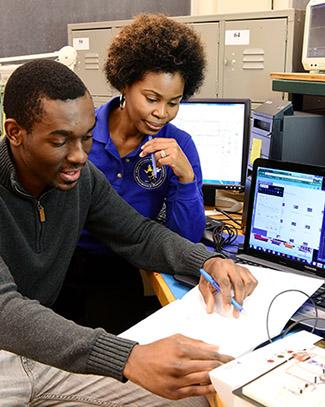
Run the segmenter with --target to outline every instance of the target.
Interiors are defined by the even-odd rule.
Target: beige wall
[[[215,0],[216,4],[217,2],[218,13],[222,14],[227,13],[247,12],[264,11],[268,11],[272,9],[272,1],[270,0]]]
[[[279,10],[293,8],[304,9],[309,1],[307,0],[239,0],[192,0],[191,5],[191,15],[197,16],[200,15],[219,14],[260,11]]]
[[[299,9],[305,9],[307,4],[308,4],[309,0],[273,0],[273,8],[276,9],[296,8]]]
[[[217,0],[192,0],[191,3],[191,15],[195,16],[202,15],[216,14],[218,13],[217,6]]]

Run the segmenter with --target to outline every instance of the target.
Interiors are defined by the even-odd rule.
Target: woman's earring
[[[126,102],[125,97],[122,93],[120,96],[120,102],[119,100],[120,108],[121,109],[123,110],[125,107]]]

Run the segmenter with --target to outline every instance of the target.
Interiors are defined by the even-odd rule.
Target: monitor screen
[[[308,3],[306,10],[303,51],[302,54],[302,61],[305,69],[316,72],[325,70],[325,1],[314,0]]]
[[[325,35],[325,1],[324,4],[315,5],[311,8],[310,15],[309,33],[307,47],[307,57],[325,57],[325,39],[324,41]]]
[[[190,134],[195,144],[199,154],[203,177],[203,191],[205,199],[205,203],[214,205],[215,189],[222,189],[243,190],[245,185],[249,139],[250,105],[250,99],[217,99],[194,99],[181,103],[178,114],[172,122],[174,125]]]

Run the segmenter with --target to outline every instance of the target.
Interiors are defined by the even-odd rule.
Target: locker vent
[[[259,48],[255,49],[245,49],[243,52],[242,63],[243,61],[243,69],[248,70],[262,70],[265,68],[264,63],[264,50],[262,49]]]

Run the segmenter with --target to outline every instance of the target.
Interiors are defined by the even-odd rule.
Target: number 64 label
[[[249,44],[250,36],[250,31],[248,30],[226,30],[225,33],[225,45],[247,45]]]

